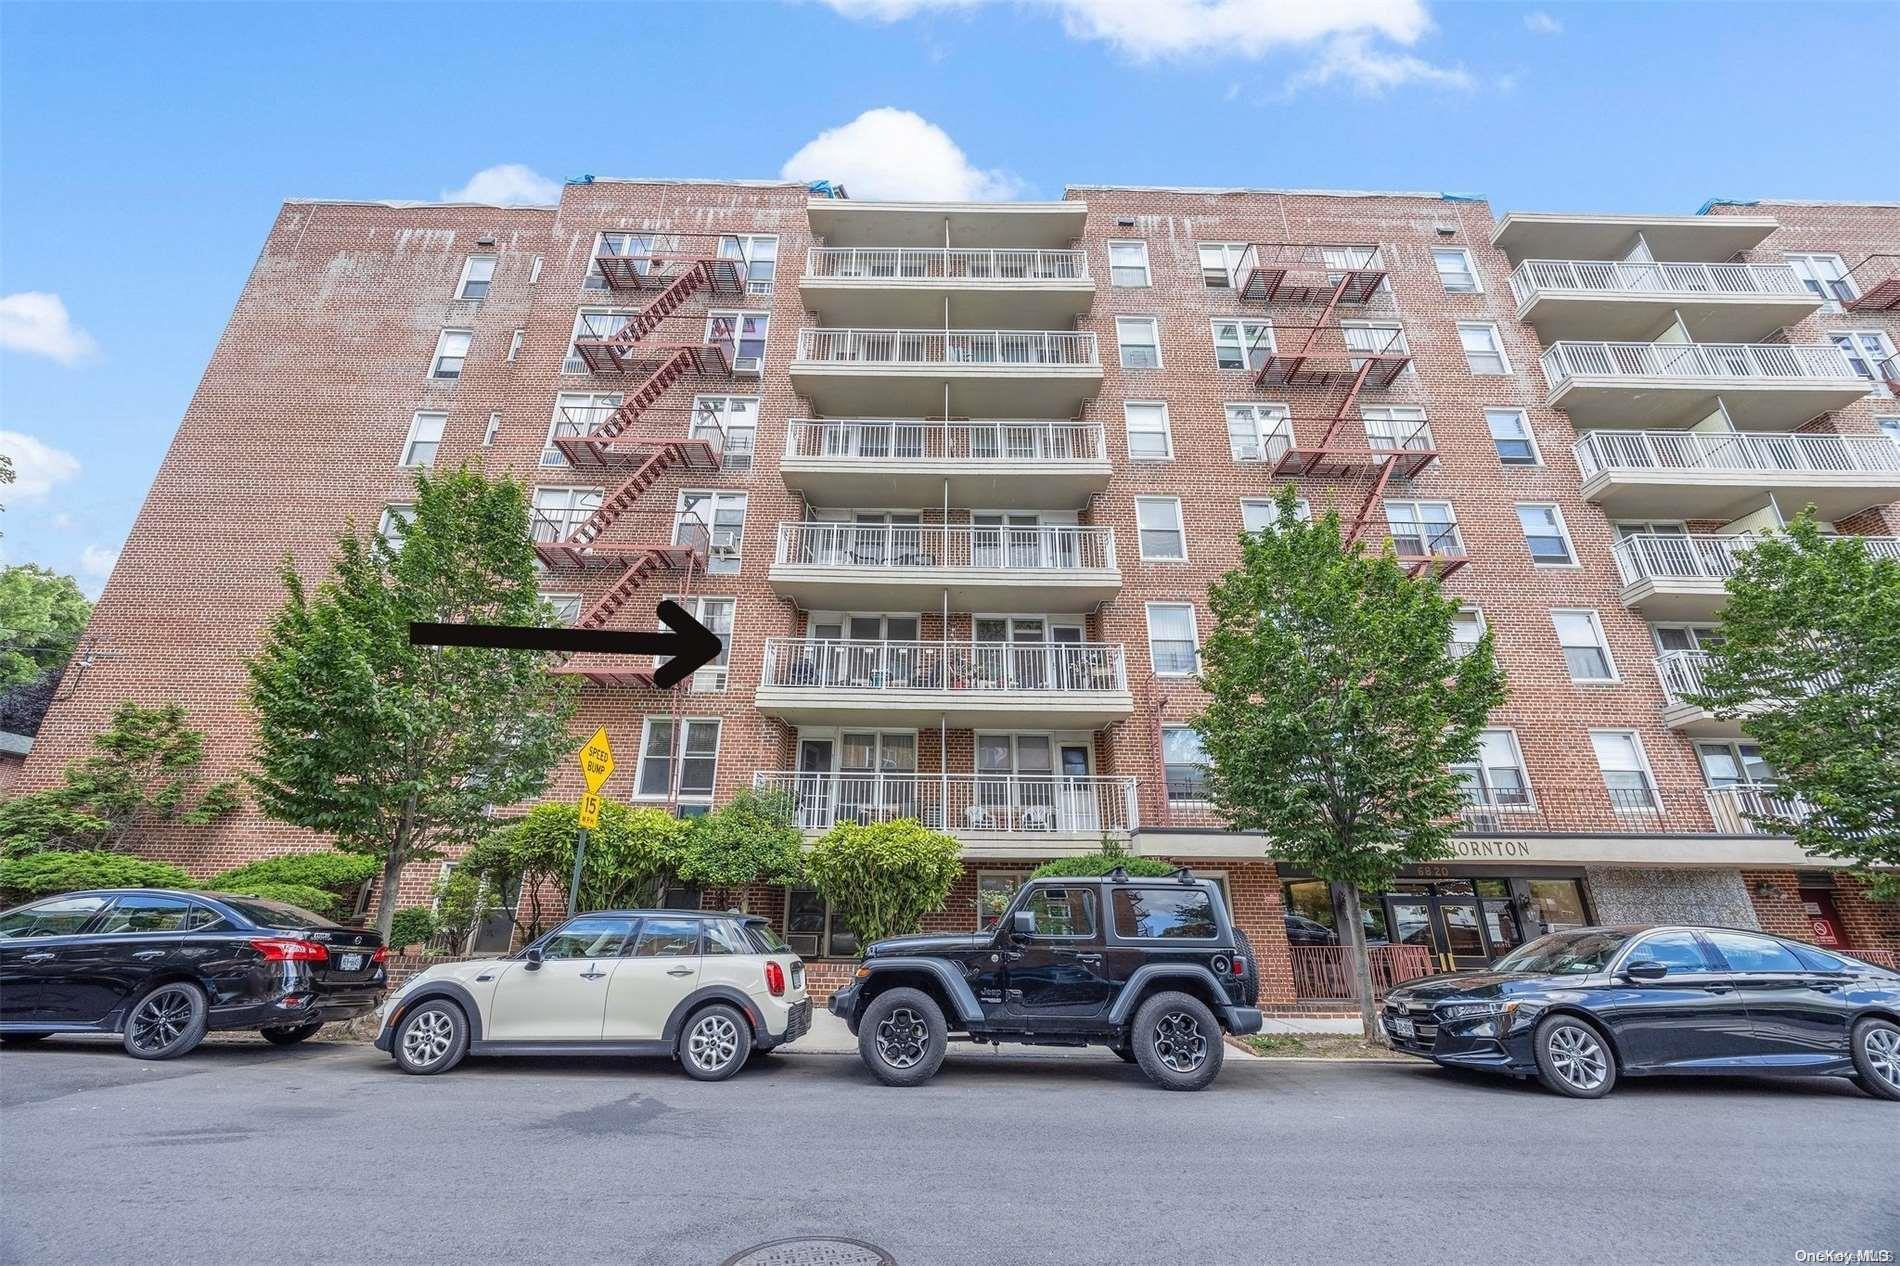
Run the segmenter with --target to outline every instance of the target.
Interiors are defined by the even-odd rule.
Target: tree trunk
[[[1356,884],[1334,884],[1336,918],[1351,985],[1359,1005],[1365,1040],[1370,1044],[1383,1044],[1377,1017],[1370,961],[1364,934],[1361,894]]]
[[[388,945],[398,900],[401,875],[407,858],[415,801],[413,792],[406,804],[383,868],[382,879],[382,890],[377,919],[377,932],[384,945]]]

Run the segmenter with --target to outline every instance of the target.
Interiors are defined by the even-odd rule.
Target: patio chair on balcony
[[[1026,831],[1053,831],[1055,827],[1055,816],[1053,807],[1048,805],[1032,805],[1021,808],[1021,828]]]
[[[972,804],[965,807],[964,815],[964,828],[971,830],[998,830],[998,823],[988,807]]]

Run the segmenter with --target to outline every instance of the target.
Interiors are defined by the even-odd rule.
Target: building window
[[[1900,417],[1877,417],[1875,420],[1877,427],[1897,444],[1900,444]]]
[[[1208,288],[1236,288],[1240,283],[1239,270],[1250,248],[1248,243],[1199,243],[1198,251],[1203,283]]]
[[[686,719],[681,721],[684,737],[677,752],[673,746],[673,723],[671,719],[650,717],[645,719],[635,796],[640,799],[667,798],[670,791],[682,798],[710,799],[714,789],[720,728],[719,719]]]
[[[1433,449],[1433,440],[1424,409],[1411,406],[1362,406],[1362,419],[1370,449],[1377,451],[1408,450],[1427,451]]]
[[[1461,323],[1457,327],[1469,371],[1475,375],[1505,375],[1511,372],[1508,361],[1503,351],[1496,326],[1486,323]]]
[[[1462,248],[1441,248],[1432,250],[1433,261],[1446,293],[1483,293],[1477,272],[1468,251]]]
[[[746,494],[688,490],[680,492],[676,510],[673,541],[677,545],[688,545],[705,552],[708,559],[707,571],[712,574],[737,574],[740,569],[742,540],[747,500]]]
[[[1477,755],[1472,762],[1455,766],[1453,770],[1463,782],[1467,802],[1473,805],[1495,808],[1530,808],[1533,803],[1520,751],[1513,733],[1509,730],[1495,729],[1480,732]]]
[[[1120,362],[1122,368],[1149,369],[1162,367],[1158,340],[1158,327],[1155,319],[1147,317],[1116,317],[1116,325]]]
[[[762,369],[769,326],[769,314],[732,311],[714,311],[708,313],[705,335],[706,342],[723,347],[734,372],[757,373]]]
[[[583,288],[589,290],[605,290],[610,288],[597,263],[600,256],[633,257],[631,268],[637,274],[644,275],[651,270],[658,240],[653,234],[623,233],[599,233],[597,237],[593,254],[590,258],[588,274],[583,282]]]
[[[1589,736],[1613,806],[1619,812],[1651,812],[1659,808],[1654,786],[1638,736],[1630,731],[1592,731]]]
[[[1133,460],[1166,460],[1172,458],[1170,423],[1167,404],[1158,402],[1124,402],[1124,411],[1129,456]]]
[[[1824,300],[1824,311],[1839,312],[1843,301],[1855,298],[1856,294],[1844,260],[1840,255],[1823,253],[1790,253],[1784,255],[1784,259],[1811,293]]]
[[[1485,410],[1487,425],[1501,464],[1536,465],[1541,463],[1525,413],[1522,409],[1494,408]]]
[[[552,607],[552,622],[558,626],[573,626],[579,619],[582,613],[582,596],[578,594],[543,594],[541,598]]]
[[[785,937],[793,951],[807,958],[854,958],[857,954],[857,940],[815,888],[793,888],[788,893]]]
[[[1486,629],[1486,624],[1481,610],[1477,608],[1460,608],[1452,617],[1450,653],[1456,658],[1462,658],[1475,650]]]
[[[525,339],[525,328],[517,328],[512,331],[509,347],[506,358],[508,362],[512,363],[516,361]]]
[[[1696,744],[1697,757],[1707,786],[1717,788],[1739,785],[1772,784],[1775,780],[1774,772],[1763,758],[1759,746],[1745,742],[1701,742]]]
[[[413,417],[404,446],[400,463],[403,467],[434,467],[448,414],[418,412]]]
[[[544,256],[537,254],[532,259],[528,281],[530,285],[537,284],[543,268]]]
[[[497,410],[491,412],[488,419],[482,444],[486,448],[492,448],[497,437],[502,424],[502,412]]]
[[[1151,285],[1151,279],[1146,241],[1109,241],[1108,246],[1111,286],[1133,288],[1144,288]]]
[[[1452,505],[1445,502],[1386,501],[1384,505],[1390,534],[1398,557],[1413,559],[1462,555],[1464,551]]]
[[[1277,502],[1270,499],[1258,499],[1248,498],[1241,501],[1243,530],[1249,533],[1274,529],[1279,522]],[[1311,522],[1310,503],[1303,497],[1295,502],[1295,518],[1301,522]]]
[[[778,241],[777,235],[756,234],[752,235],[725,235],[719,240],[718,252],[719,258],[743,261],[740,270],[745,279],[747,293],[753,295],[770,295],[773,291]]]
[[[415,508],[413,504],[391,504],[384,507],[379,522],[378,533],[393,552],[400,552],[406,539],[407,530],[414,518]]]
[[[748,396],[696,396],[693,402],[689,438],[707,441],[725,471],[750,469],[755,446],[759,398]]]
[[[498,258],[491,255],[470,255],[465,261],[455,296],[460,300],[480,300],[486,297],[490,289]]]
[[[1149,647],[1154,672],[1159,676],[1181,677],[1192,676],[1198,671],[1196,618],[1192,605],[1151,603],[1146,606]]]
[[[567,464],[566,458],[555,443],[557,438],[577,438],[593,434],[619,407],[623,397],[617,393],[562,392],[558,394],[547,440],[538,463],[545,467],[559,467]]]
[[[1275,347],[1270,321],[1216,319],[1211,324],[1217,369],[1260,369]]]
[[[1831,331],[1828,336],[1844,353],[1854,374],[1867,379],[1873,384],[1875,394],[1890,397],[1892,393],[1881,370],[1882,363],[1895,355],[1883,331],[1870,329],[1850,331]]]
[[[531,520],[533,539],[546,542],[566,539],[597,511],[601,503],[602,492],[600,488],[566,487],[540,487],[535,490]]]
[[[1614,682],[1617,676],[1597,614],[1594,610],[1580,609],[1576,610],[1554,610],[1550,613],[1571,681],[1576,682]]]
[[[439,379],[459,379],[464,365],[472,338],[472,331],[446,329],[440,332],[429,376]]]
[[[1555,504],[1520,504],[1515,508],[1534,564],[1568,566],[1576,564],[1560,511]]]
[[[1179,498],[1137,497],[1136,502],[1138,522],[1140,557],[1145,560],[1185,560],[1186,553]]]
[[[1201,737],[1195,730],[1184,726],[1168,726],[1162,728],[1162,753],[1167,800],[1170,804],[1197,803],[1206,801],[1208,763]]]
[[[721,645],[717,656],[692,675],[690,688],[694,692],[718,693],[726,690],[736,600],[729,597],[698,596],[683,598],[678,595],[668,595],[666,600],[674,601],[720,639]],[[656,667],[665,661],[665,657],[655,657],[654,663]],[[663,624],[656,624],[656,628],[664,628]]]
[[[1287,406],[1278,404],[1229,403],[1224,406],[1232,459],[1237,462],[1276,462],[1292,446],[1293,438]]]
[[[604,340],[613,338],[631,321],[633,313],[600,309],[583,309],[577,312],[568,350],[562,369],[563,374],[582,374],[590,372],[587,362],[580,356],[575,345],[582,340]]]

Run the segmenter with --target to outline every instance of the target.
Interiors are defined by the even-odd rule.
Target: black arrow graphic
[[[596,652],[613,654],[671,656],[652,674],[656,688],[670,688],[721,654],[722,640],[676,603],[665,599],[656,606],[656,614],[671,632],[648,632],[478,624],[411,622],[410,630],[411,645],[465,646],[564,652]]]

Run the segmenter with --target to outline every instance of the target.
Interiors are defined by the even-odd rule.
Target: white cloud
[[[1402,85],[1419,84],[1468,92],[1476,86],[1471,75],[1461,67],[1441,67],[1411,55],[1374,48],[1365,36],[1344,35],[1328,40],[1313,63],[1288,79],[1287,92],[1342,83],[1362,95],[1377,96]]]
[[[96,545],[89,545],[81,553],[78,567],[82,577],[80,585],[82,592],[90,599],[97,601],[120,556],[121,549]]]
[[[42,292],[19,292],[0,297],[0,347],[50,358],[62,364],[70,365],[97,352],[97,347],[90,334],[73,325],[64,304],[57,294]]]
[[[506,205],[552,205],[560,202],[561,184],[521,164],[501,164],[483,169],[474,174],[465,185],[458,189],[442,191],[441,199],[446,202],[467,202]]]
[[[977,169],[946,132],[913,112],[882,106],[866,111],[847,124],[824,131],[797,151],[781,166],[781,178],[789,180],[827,179],[845,186],[854,197],[875,200],[971,201],[1009,199],[1021,192],[1021,182],[1004,171]]]
[[[1523,19],[1526,29],[1536,34],[1553,36],[1563,33],[1564,27],[1559,20],[1545,11],[1535,10],[1526,14]]]
[[[81,463],[70,453],[46,444],[32,436],[0,428],[0,450],[12,460],[16,482],[4,487],[9,499],[30,499],[44,496],[56,485],[77,476]]]

